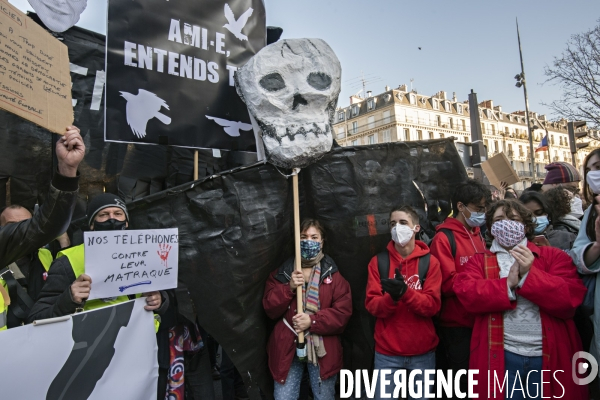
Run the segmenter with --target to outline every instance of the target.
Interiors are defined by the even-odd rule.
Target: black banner
[[[237,95],[233,82],[233,73],[266,44],[266,18],[263,0],[205,0],[201,1],[127,0],[109,0],[107,44],[106,127],[105,138],[109,141],[161,144],[198,148],[212,148],[243,151],[255,151],[255,140],[246,106]]]
[[[181,186],[144,198],[129,205],[131,224],[134,229],[180,228],[179,282],[181,287],[187,287],[196,306],[200,323],[221,344],[233,361],[243,377],[259,383],[265,393],[272,393],[272,381],[266,365],[266,345],[269,333],[269,325],[262,306],[263,287],[269,274],[293,253],[292,184],[273,165],[261,163]],[[300,173],[301,218],[316,217],[324,224],[326,231],[325,252],[333,257],[343,275],[351,284],[354,308],[350,323],[343,336],[346,369],[369,368],[373,358],[372,321],[364,307],[368,262],[373,255],[383,250],[391,237],[387,220],[390,209],[397,205],[410,205],[416,208],[421,217],[421,225],[429,234],[450,212],[450,197],[453,187],[468,178],[452,139],[430,141],[397,143],[368,146],[337,148]]]

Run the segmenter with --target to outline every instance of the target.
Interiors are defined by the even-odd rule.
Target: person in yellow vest
[[[55,153],[58,161],[57,169],[54,173],[47,197],[41,206],[30,219],[7,225],[0,230],[0,277],[7,273],[7,266],[38,249],[54,239],[63,232],[65,232],[70,223],[77,198],[79,176],[77,170],[85,154],[85,147],[78,128],[74,126],[67,126],[63,136],[57,141]],[[0,284],[0,331],[7,329],[7,321],[8,307],[11,302],[9,295],[4,286]]]
[[[11,328],[23,325],[33,305],[45,282],[47,276],[47,272],[53,260],[53,255],[47,247],[43,247],[21,258],[10,265],[10,270],[3,274],[0,283],[10,295],[11,303],[8,308],[7,319],[7,328]],[[0,215],[0,227],[4,228],[8,225],[18,223],[32,218],[32,214],[25,207],[14,204],[5,208]],[[67,235],[59,235],[61,247],[67,247],[69,240]]]
[[[120,303],[135,298],[126,295],[104,299],[96,299],[87,301],[93,283],[90,277],[85,274],[84,255],[84,245],[82,244],[60,251],[51,266],[46,282],[38,298],[29,315],[28,322],[44,319],[57,317]],[[87,212],[90,231],[124,230],[128,228],[129,217],[124,201],[114,194],[104,193],[97,196],[90,201]],[[145,309],[160,315],[164,313],[168,307],[168,296],[163,292],[155,291],[143,294],[146,298],[146,303]]]

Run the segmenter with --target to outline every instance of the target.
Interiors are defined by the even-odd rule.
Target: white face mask
[[[568,214],[576,218],[581,218],[584,214],[582,206],[582,201],[581,199],[577,197],[573,197],[570,202],[571,208],[571,212]]]
[[[586,177],[587,183],[591,191],[596,195],[600,194],[600,170],[595,170],[597,171],[590,171],[588,172]]]
[[[404,247],[411,239],[414,233],[414,230],[416,227],[412,229],[406,225],[396,224],[391,231],[393,241],[402,247]]]

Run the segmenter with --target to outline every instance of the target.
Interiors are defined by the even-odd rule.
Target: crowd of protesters
[[[586,399],[598,392],[598,383],[579,385],[571,378],[572,358],[579,351],[590,349],[595,356],[600,345],[600,315],[588,317],[596,299],[587,290],[600,268],[600,150],[595,150],[585,159],[585,181],[571,164],[559,162],[548,165],[545,182],[520,192],[508,187],[492,188],[474,180],[469,180],[455,188],[452,198],[452,214],[436,227],[436,234],[429,243],[419,240],[421,227],[418,213],[408,205],[395,206],[389,213],[390,240],[385,251],[373,257],[367,267],[365,308],[376,320],[374,331],[375,351],[372,368],[394,372],[432,369],[492,371],[499,377],[508,376],[507,387],[492,395],[487,390],[494,384],[486,373],[481,374],[475,389],[480,398],[535,398],[548,397]],[[263,302],[268,317],[278,321],[269,341],[269,367],[275,383],[275,399],[298,399],[304,366],[294,354],[297,334],[303,332],[324,345],[326,352],[312,351],[306,365],[314,399],[335,399],[330,383],[343,366],[338,338],[351,313],[349,288],[332,259],[321,252],[325,232],[318,221],[306,220],[302,227],[302,272],[293,270],[293,259],[272,273],[266,287]],[[375,398],[390,398],[394,385],[387,385],[382,393],[378,382]],[[564,371],[560,379],[545,379],[541,370]],[[295,291],[303,289],[304,310],[296,310]],[[329,283],[314,277],[333,267]],[[460,391],[467,393],[467,378],[460,379]],[[516,384],[523,389],[507,395],[506,390]],[[424,385],[421,374],[414,383]],[[329,339],[336,344],[330,353]]]
[[[470,179],[453,190],[451,215],[438,225],[433,240],[422,240],[420,215],[409,205],[396,205],[389,212],[390,241],[384,251],[374,256],[368,265],[364,308],[374,317],[374,370],[407,371],[434,369],[495,371],[501,377],[506,373],[511,387],[516,378],[526,376],[530,394],[543,386],[545,396],[557,396],[569,399],[586,399],[597,390],[569,379],[545,381],[540,370],[571,372],[572,355],[584,349],[597,356],[600,341],[600,313],[594,315],[596,278],[600,268],[600,148],[591,152],[585,161],[583,183],[577,170],[569,163],[551,163],[544,183],[519,192],[507,187],[492,190],[482,183]],[[10,205],[0,215],[0,255],[5,268],[0,271],[0,331],[37,320],[58,317],[145,297],[147,311],[155,313],[159,361],[158,399],[184,398],[215,399],[212,379],[222,379],[224,400],[248,398],[241,376],[225,352],[217,352],[218,343],[198,325],[195,315],[183,312],[186,294],[173,290],[87,301],[93,282],[85,272],[82,243],[72,245],[66,232],[74,208],[78,189],[77,169],[86,149],[77,128],[70,126],[56,145],[58,164],[46,201],[33,213],[18,205]],[[278,400],[296,399],[310,392],[315,400],[335,399],[337,377],[344,364],[341,337],[353,311],[351,291],[334,260],[323,251],[327,233],[319,220],[307,219],[301,223],[299,271],[292,257],[268,276],[262,302],[266,315],[276,322],[267,343],[268,365],[274,381],[274,397]],[[129,229],[127,205],[117,196],[105,193],[89,200],[86,228],[93,231]],[[504,394],[488,397],[489,375],[482,374],[476,388],[479,398],[504,398]],[[185,385],[182,371],[171,368],[174,362],[185,358]],[[375,392],[378,399],[392,394],[392,384]],[[300,336],[305,343],[305,357],[299,357],[296,349]],[[466,376],[460,382],[460,390],[467,392]]]

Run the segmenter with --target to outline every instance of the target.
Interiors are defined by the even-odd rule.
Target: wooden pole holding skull
[[[301,169],[295,168],[292,177],[293,194],[294,226],[295,261],[294,268],[298,271],[302,272],[301,263],[300,236],[301,236],[300,227],[299,191],[298,176]],[[303,298],[302,294],[303,292],[302,288],[297,288],[296,293],[297,309],[299,313],[303,311]],[[304,345],[304,332],[298,332],[298,343]]]
[[[235,77],[236,90],[247,106],[257,141],[257,154],[264,154],[267,161],[280,168],[293,169],[292,177],[293,197],[295,258],[295,269],[301,271],[299,190],[298,177],[300,169],[306,167],[320,158],[332,149],[333,139],[332,121],[341,87],[341,65],[336,55],[326,42],[320,39],[291,39],[274,42],[261,50],[236,72]],[[297,343],[297,356],[301,359],[306,358],[306,352],[304,332],[299,332]],[[301,314],[304,310],[302,288],[297,288],[297,312]]]

